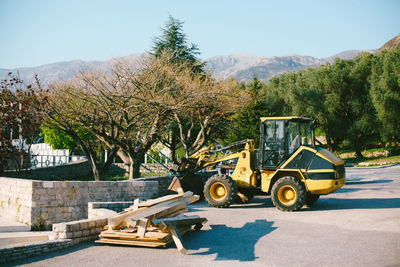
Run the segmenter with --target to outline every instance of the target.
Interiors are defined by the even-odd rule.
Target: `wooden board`
[[[152,244],[156,243],[159,244],[166,243],[171,243],[172,241],[171,233],[169,232],[165,233],[161,232],[146,232],[145,238],[140,238],[134,233],[131,234],[118,231],[103,231],[100,235],[100,239],[96,241],[101,243],[120,244],[119,243],[129,245],[130,243],[124,241],[137,241],[137,243],[132,243],[131,245],[136,245],[140,246],[141,243],[148,243]],[[191,226],[181,226],[177,228],[181,235],[183,235],[191,230]]]
[[[182,237],[179,231],[176,226],[177,225],[172,225],[168,226],[168,228],[170,231],[174,242],[179,252],[183,254],[187,254],[187,249],[184,248]]]
[[[190,191],[188,191],[183,194],[165,195],[167,196],[160,197],[156,199],[152,199],[142,202],[135,204],[128,208],[124,210],[124,212],[127,211],[133,210],[138,207],[148,207],[153,206],[160,203],[169,201],[174,200],[178,200],[186,198],[193,196],[193,193]]]
[[[163,241],[169,237],[169,233],[157,232],[146,232],[145,236],[141,237],[135,233],[131,234],[130,233],[106,232],[102,232],[99,236],[99,237],[104,238],[120,239],[131,240],[136,240],[147,241],[145,240],[154,241]]]
[[[165,247],[170,243],[173,241],[167,242],[154,242],[144,241],[124,240],[120,240],[101,238],[103,239],[97,240],[94,242],[101,243],[111,244],[126,245],[135,246],[154,247]]]
[[[130,210],[108,219],[107,230],[100,233],[98,243],[138,246],[153,247],[164,247],[173,242],[175,242],[177,248],[181,253],[186,254],[187,250],[183,246],[182,235],[191,230],[194,224],[196,229],[200,229],[207,220],[198,216],[182,216],[182,214],[188,210],[186,204],[200,200],[198,196],[189,191],[185,193],[176,195],[171,195],[140,203],[137,200]]]
[[[111,217],[108,220],[108,226],[110,227],[114,227],[119,224],[124,220],[128,218],[132,220],[137,220],[142,218],[146,218],[154,213],[158,213],[163,211],[166,207],[175,206],[174,204],[177,203],[181,203],[179,204],[185,203],[186,206],[186,200],[184,199],[188,199],[189,203],[194,200],[192,199],[193,193],[189,191],[181,195],[174,195],[174,198],[170,200],[159,203],[149,207],[143,207],[136,210],[131,211]],[[146,214],[142,216],[135,216],[138,215],[139,214]],[[135,219],[131,218],[135,217]]]
[[[207,219],[203,217],[200,217],[196,215],[192,216],[178,216],[170,218],[163,218],[155,220],[153,220],[153,223],[158,226],[161,230],[167,229],[169,227],[167,226],[176,225],[200,225],[197,227],[199,227],[207,222]]]

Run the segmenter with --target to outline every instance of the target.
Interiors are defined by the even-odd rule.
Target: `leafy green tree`
[[[372,68],[372,72],[370,80],[371,82],[371,91],[372,101],[377,112],[377,116],[380,122],[380,132],[383,139],[390,142],[398,142],[400,139],[400,62],[400,46],[399,48],[388,51],[384,50],[378,53]]]
[[[366,145],[372,140],[377,140],[378,136],[376,113],[376,111],[371,99],[369,78],[371,74],[371,70],[374,57],[371,53],[366,52],[361,54],[353,60],[354,64],[349,74],[350,80],[348,91],[348,99],[350,108],[350,113],[348,114],[349,122],[349,126],[347,130],[347,139],[356,152],[357,157],[362,157],[361,151],[366,148]]]
[[[239,110],[230,118],[227,136],[225,139],[225,143],[232,143],[240,140],[247,139],[252,139],[257,142],[259,140],[260,118],[266,115],[265,90],[266,84],[254,77],[252,81],[246,84],[238,84],[235,86],[239,87],[239,90],[243,90],[247,92],[249,99],[243,107]]]
[[[222,85],[211,78],[211,74],[205,69],[205,63],[201,62],[197,57],[200,53],[198,47],[194,43],[189,44],[183,29],[183,22],[170,16],[162,31],[162,35],[155,39],[152,54],[158,58],[167,53],[171,55],[171,61],[175,64],[182,64],[190,67],[193,77],[194,84],[198,83],[197,94],[197,98],[193,99],[192,106],[187,105],[182,109],[178,109],[173,112],[173,119],[165,132],[160,134],[161,138],[158,138],[163,144],[171,149],[173,156],[178,147],[182,145],[186,152],[186,156],[195,152],[208,142],[221,135],[225,129],[225,110],[227,109],[222,107],[222,103],[218,104],[215,100],[221,100],[222,95],[224,90],[216,91]],[[175,98],[180,98],[179,94],[170,95]],[[184,95],[189,92],[179,91]],[[174,138],[179,136],[179,141]],[[190,93],[192,97],[195,94]]]
[[[328,145],[331,149],[336,150],[341,145],[343,141],[347,140],[356,152],[358,157],[362,156],[361,152],[368,142],[376,138],[375,115],[375,111],[370,98],[368,78],[370,74],[373,55],[366,53],[353,60],[344,60],[336,59],[334,63],[311,69],[302,70],[297,73],[288,73],[271,79],[267,87],[269,92],[276,92],[271,96],[277,99],[272,99],[271,103],[281,103],[275,109],[280,111],[280,115],[304,115],[316,118],[319,126],[326,135]]]
[[[72,137],[64,132],[56,128],[54,128],[44,125],[42,125],[41,130],[41,135],[45,137],[44,138],[45,143],[49,144],[53,149],[65,149],[72,150],[76,147],[76,143]]]

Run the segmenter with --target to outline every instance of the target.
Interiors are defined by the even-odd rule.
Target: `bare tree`
[[[145,153],[157,139],[158,135],[166,124],[171,113],[171,99],[175,88],[174,83],[179,80],[179,70],[170,64],[169,57],[159,58],[149,57],[139,63],[131,65],[125,62],[119,62],[113,66],[109,72],[103,71],[81,72],[78,79],[73,82],[73,86],[65,87],[59,92],[65,100],[64,110],[70,121],[78,122],[109,148],[117,151],[118,156],[130,167],[129,178],[138,177],[140,165],[144,158]]]
[[[165,52],[157,58],[151,55],[136,64],[130,64],[126,62],[116,62],[109,71],[95,71],[81,72],[78,77],[67,86],[62,86],[57,90],[65,118],[68,118],[68,123],[77,123],[89,131],[110,149],[115,151],[125,164],[129,165],[129,178],[138,177],[141,163],[143,162],[145,153],[156,142],[167,126],[173,119],[177,122],[182,143],[188,153],[192,153],[202,147],[218,129],[213,128],[217,122],[223,121],[225,115],[229,113],[235,105],[230,100],[236,98],[231,96],[229,90],[223,86],[223,83],[217,82],[208,75],[195,73],[189,63],[180,63],[175,61],[172,55]],[[199,129],[194,138],[195,126]],[[191,122],[187,128],[187,121]]]
[[[49,87],[48,102],[46,106],[46,120],[43,125],[50,128],[56,129],[66,134],[72,138],[76,144],[77,143],[88,159],[94,179],[97,181],[101,180],[101,174],[97,164],[97,160],[96,149],[100,144],[99,140],[78,120],[76,118],[76,114],[71,113],[72,110],[81,103],[81,99],[79,97],[75,97],[79,90],[72,81],[60,81],[50,84]],[[107,162],[103,166],[102,170],[106,170],[111,163],[118,148],[113,148],[110,152]]]
[[[228,86],[223,82],[218,82],[209,75],[197,75],[190,80],[183,91],[181,97],[184,99],[190,99],[184,105],[180,105],[173,113],[174,119],[179,127],[180,140],[182,143],[187,156],[196,152],[209,142],[222,137],[226,127],[227,119],[234,112],[246,103],[247,99],[242,93]]]

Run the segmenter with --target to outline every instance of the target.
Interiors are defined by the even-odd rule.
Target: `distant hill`
[[[75,60],[71,61],[48,64],[36,67],[23,68],[11,69],[0,69],[0,78],[6,77],[8,72],[12,72],[16,74],[18,72],[22,80],[28,83],[33,81],[35,73],[37,74],[42,83],[46,84],[50,82],[62,79],[68,79],[72,78],[81,70],[85,70],[89,68],[94,69],[107,69],[110,65],[110,63],[116,60],[126,60],[132,62],[141,58],[145,56],[145,52],[124,57],[112,59],[107,61],[89,61]]]
[[[398,47],[400,42],[400,34],[398,35],[387,42],[379,49],[379,51],[386,50],[390,50],[394,49]]]
[[[290,55],[269,58],[248,54],[237,54],[225,56],[217,56],[205,60],[209,68],[213,69],[214,78],[225,79],[232,77],[240,81],[245,80],[250,80],[255,76],[261,80],[268,81],[271,77],[285,73],[329,63],[333,62],[335,58],[348,59],[354,58],[358,54],[362,52],[361,50],[349,50],[324,59],[315,58],[310,56]],[[127,60],[131,62],[143,58],[147,53],[140,53],[128,56],[105,61],[86,61],[78,60],[49,64],[37,67],[12,69],[0,69],[0,78],[5,77],[8,72],[19,73],[22,80],[28,83],[32,81],[35,74],[38,74],[39,79],[45,84],[60,79],[70,79],[79,71],[89,68],[100,69],[109,67],[111,62],[118,60]],[[396,37],[383,46],[391,47],[394,39],[399,40],[399,36]],[[373,53],[377,50],[367,50]]]
[[[206,60],[210,68],[214,69],[214,76],[221,79],[225,79],[232,77],[240,81],[245,80],[251,80],[255,75],[259,79],[267,81],[272,77],[284,73],[295,71],[302,69],[315,67],[324,64],[333,62],[335,58],[348,59],[353,58],[363,51],[359,50],[348,50],[350,51],[345,51],[328,58],[320,59],[309,56],[289,55],[278,57],[273,57],[269,58],[245,54],[239,54],[224,56],[218,56]],[[374,52],[374,50],[368,50],[368,52]]]

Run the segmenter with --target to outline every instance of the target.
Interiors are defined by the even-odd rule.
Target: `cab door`
[[[261,130],[260,151],[259,164],[262,169],[276,169],[279,164],[284,160],[286,156],[285,149],[285,141],[284,120],[273,120],[269,121],[266,121],[261,124]]]

